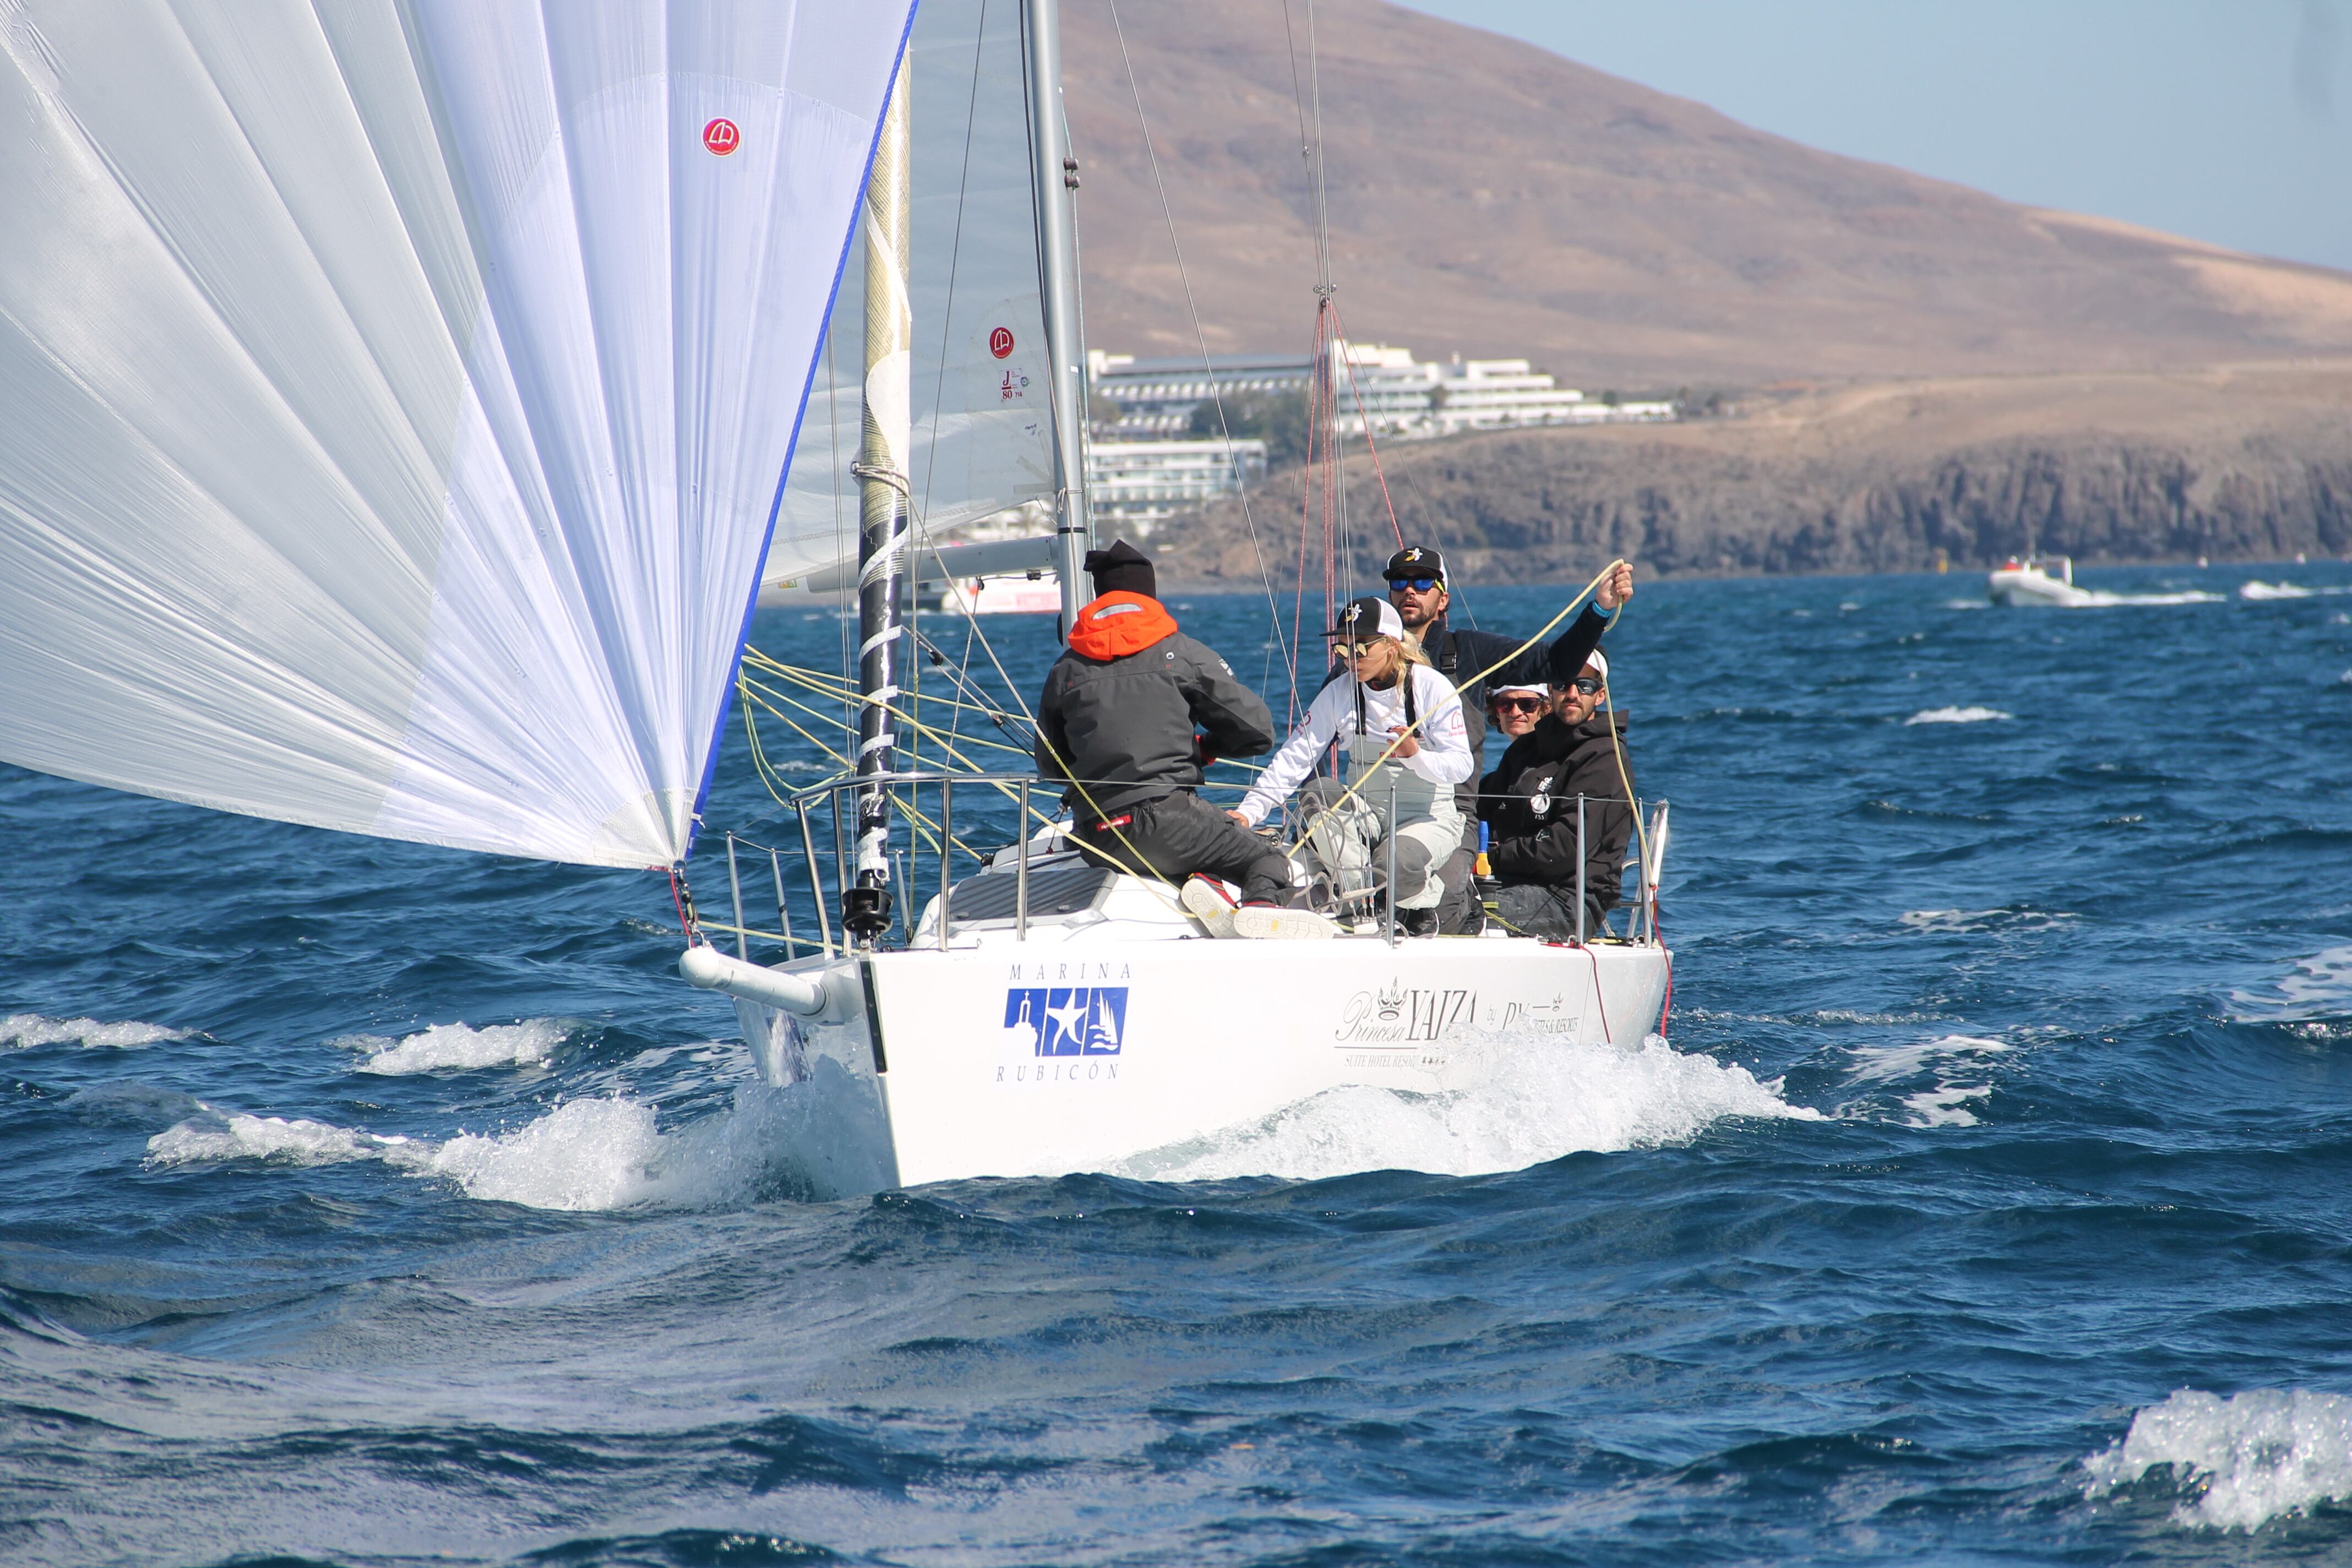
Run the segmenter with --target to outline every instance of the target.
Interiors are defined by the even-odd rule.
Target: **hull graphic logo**
[[[1124,986],[1008,987],[1003,1026],[1007,1030],[1026,1030],[1034,1041],[1034,1055],[1040,1057],[1119,1056],[1123,1041],[1129,988]]]

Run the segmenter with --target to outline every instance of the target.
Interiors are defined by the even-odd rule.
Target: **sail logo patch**
[[[1033,1054],[1039,1057],[1118,1056],[1121,1052],[1129,988],[1122,986],[1008,987],[1003,1027],[1009,1031],[1026,1030],[1034,1041]]]
[[[731,120],[722,117],[710,120],[703,129],[702,141],[707,150],[714,155],[726,156],[737,149],[740,140],[739,128]]]

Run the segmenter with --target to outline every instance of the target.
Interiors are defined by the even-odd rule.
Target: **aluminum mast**
[[[902,53],[869,174],[864,204],[865,371],[863,430],[859,459],[852,468],[860,486],[858,684],[861,697],[856,774],[865,782],[857,791],[855,885],[842,890],[844,928],[871,946],[889,926],[892,902],[888,839],[891,811],[889,786],[880,780],[894,769],[896,739],[891,708],[898,699],[897,652],[902,635],[898,601],[909,531],[910,498],[907,459],[911,444],[910,390],[912,325],[908,281],[911,157],[908,63]]]
[[[1061,635],[1066,639],[1080,607],[1092,596],[1084,588],[1083,559],[1092,542],[1085,476],[1087,401],[1073,194],[1078,187],[1076,160],[1070,154],[1064,111],[1058,29],[1058,0],[1023,0],[1033,168],[1039,239],[1041,297],[1048,353],[1055,459],[1056,568],[1061,584]]]

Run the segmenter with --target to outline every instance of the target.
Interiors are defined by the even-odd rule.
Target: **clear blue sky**
[[[1967,184],[2013,201],[2098,214],[2263,255],[2352,268],[2352,0],[1399,0],[1412,8],[1525,39],[1580,62],[1709,106],[1751,126],[1822,148]]]

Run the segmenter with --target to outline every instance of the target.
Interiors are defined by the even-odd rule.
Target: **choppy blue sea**
[[[1678,953],[1669,1046],[1563,1052],[1484,1090],[1307,1104],[1217,1142],[1227,1174],[1187,1183],[1087,1174],[828,1198],[795,1173],[794,1141],[822,1136],[755,1078],[725,1004],[682,987],[667,883],[299,831],[0,770],[0,1560],[11,1563],[1498,1563],[2344,1562],[2352,1549],[2352,568],[2309,566],[2085,574],[2118,602],[2071,612],[1990,609],[1973,575],[1645,584],[1610,645],[1643,792],[1675,803],[1663,923]],[[1263,601],[1178,597],[1181,618],[1254,676],[1265,668]],[[782,658],[834,666],[833,616],[766,612],[754,641]],[[728,740],[713,819],[756,816],[761,796],[739,726]],[[1467,595],[1486,627],[1532,628],[1561,594],[1519,587]],[[1051,628],[1008,617],[989,627],[1015,678],[1034,683]],[[806,744],[772,727],[772,755],[806,766]],[[707,854],[695,876],[707,911],[725,896]]]

